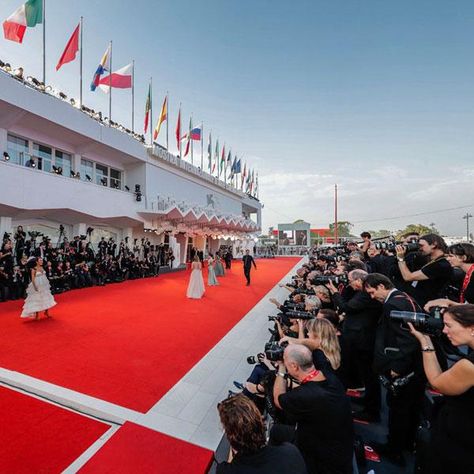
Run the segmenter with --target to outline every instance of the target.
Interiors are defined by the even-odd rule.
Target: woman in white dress
[[[216,277],[214,266],[215,265],[215,261],[212,255],[213,254],[209,254],[208,263],[208,286],[214,286],[219,285],[218,281]]]
[[[193,260],[191,268],[192,268],[191,274],[186,294],[188,298],[197,299],[201,299],[205,291],[205,288],[202,273],[202,265],[200,261],[198,256],[196,255]]]
[[[46,317],[50,317],[48,310],[57,304],[56,303],[50,291],[50,284],[43,268],[43,259],[40,257],[31,259],[28,263],[28,266],[31,270],[31,281],[26,289],[27,295],[22,311],[21,318],[26,318],[34,316],[37,320],[39,317],[39,312],[43,310]]]

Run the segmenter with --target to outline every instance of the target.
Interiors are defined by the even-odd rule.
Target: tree
[[[370,230],[366,232],[369,232],[371,234],[372,238],[373,239],[386,237],[392,235],[392,231],[383,229],[375,231],[376,230]]]
[[[403,235],[413,232],[417,232],[420,236],[433,233],[439,235],[439,234],[438,230],[434,227],[434,224],[431,225],[431,227],[426,226],[422,224],[409,224],[405,229],[397,231],[396,236],[397,240],[401,239]]]
[[[338,232],[338,237],[349,237],[351,234],[351,229],[353,226],[353,224],[347,221],[339,221],[338,224],[337,228]],[[335,227],[335,223],[331,223],[330,225],[329,223],[329,231],[331,236],[334,236]]]

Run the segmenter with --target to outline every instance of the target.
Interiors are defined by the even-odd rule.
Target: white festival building
[[[232,245],[235,257],[254,245],[254,238],[261,228],[261,205],[258,199],[229,185],[170,153],[158,145],[151,147],[138,138],[118,127],[112,126],[71,104],[66,97],[62,98],[0,69],[0,232],[14,232],[17,225],[23,225],[25,231],[38,231],[50,237],[54,243],[59,237],[59,226],[63,224],[67,238],[86,234],[89,227],[94,229],[90,236],[92,244],[96,244],[102,237],[114,239],[117,243],[125,239],[130,243],[147,237],[153,245],[170,245],[175,256],[174,266],[185,263],[191,245],[206,252],[214,252],[222,245]],[[34,161],[35,167],[28,166]]]

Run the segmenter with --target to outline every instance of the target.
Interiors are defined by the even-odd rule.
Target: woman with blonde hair
[[[328,320],[315,318],[308,321],[305,324],[303,320],[298,320],[299,330],[299,334],[298,338],[294,338],[286,336],[280,340],[280,344],[287,342],[290,344],[302,344],[309,348],[313,354],[313,361],[317,369],[321,370],[326,377],[331,374],[335,373],[341,364],[340,347],[336,329]],[[306,330],[307,336],[304,335]]]

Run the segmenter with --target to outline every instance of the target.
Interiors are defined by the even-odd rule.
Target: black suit
[[[250,285],[250,276],[251,266],[253,265],[255,269],[257,268],[254,260],[252,256],[250,255],[244,255],[242,261],[243,259],[244,274],[246,278],[247,281],[247,285]]]
[[[387,391],[387,404],[389,408],[389,423],[388,444],[395,452],[399,453],[406,448],[412,448],[414,441],[423,399],[426,379],[425,379],[419,342],[400,322],[390,319],[389,314],[393,310],[416,312],[423,312],[418,304],[409,296],[398,290],[394,290],[383,304],[383,314],[377,329],[374,357],[374,367],[377,372],[390,378],[390,371],[394,372],[401,376],[413,375],[407,384],[399,389],[397,395]]]
[[[351,375],[355,374],[358,380],[363,382],[365,389],[364,405],[367,412],[375,416],[379,415],[381,403],[381,392],[378,378],[372,368],[376,328],[382,312],[382,304],[372,298],[364,291],[355,291],[349,299],[345,300],[340,293],[333,294],[333,301],[336,308],[340,313],[346,313],[342,331],[341,345],[342,353],[342,373],[346,387],[350,386]]]

